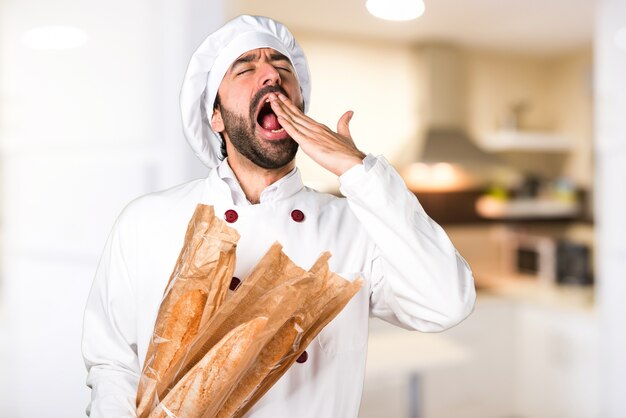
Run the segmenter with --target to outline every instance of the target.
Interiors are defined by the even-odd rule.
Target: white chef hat
[[[221,155],[221,140],[218,134],[212,131],[210,121],[217,92],[223,78],[230,65],[242,54],[253,49],[262,48],[271,48],[283,54],[291,61],[301,88],[306,111],[309,105],[310,93],[310,77],[307,62],[303,51],[287,28],[280,23],[265,17],[242,15],[230,21],[206,38],[192,56],[184,79],[180,96],[180,103],[184,133],[189,144],[200,160],[210,168],[217,166]]]

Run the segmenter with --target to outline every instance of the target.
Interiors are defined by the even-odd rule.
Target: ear
[[[223,132],[225,128],[221,113],[219,106],[213,110],[213,113],[211,119],[211,127],[213,131],[218,132]]]

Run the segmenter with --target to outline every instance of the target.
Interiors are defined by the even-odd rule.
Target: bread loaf
[[[201,418],[206,415],[213,416],[217,414],[226,398],[235,386],[223,384],[237,382],[256,355],[261,347],[255,347],[254,343],[263,331],[267,322],[267,318],[260,317],[242,324],[231,331],[214,346],[207,353],[175,386],[149,416],[149,418]]]
[[[175,281],[171,287],[173,298],[162,305],[155,330],[155,336],[166,336],[168,343],[159,345],[167,349],[165,354],[156,353],[150,361],[158,371],[145,368],[141,377],[154,375],[149,388],[150,401],[140,417],[187,418],[239,418],[245,415],[289,368],[325,325],[335,317],[362,286],[361,278],[350,282],[331,272],[328,265],[329,253],[324,253],[308,272],[295,265],[282,251],[280,244],[275,243],[234,293],[221,304],[215,286],[201,292],[185,284],[177,286]],[[177,344],[169,343],[169,339],[176,340]],[[212,319],[205,321],[207,315]],[[199,307],[206,301],[204,308]]]
[[[171,311],[171,315],[164,322],[165,326],[161,337],[160,348],[155,354],[152,368],[157,371],[162,370],[167,370],[171,363],[182,356],[183,351],[186,347],[196,335],[198,330],[207,298],[206,292],[201,289],[194,289],[182,295],[174,305]]]
[[[289,368],[312,341],[327,324],[333,320],[363,285],[363,280],[359,278],[351,282],[344,279],[330,271],[326,263],[328,255],[324,254],[320,257],[321,263],[316,263],[309,272],[314,273],[316,279],[304,293],[305,297],[300,306],[293,316],[298,319],[298,324],[303,329],[297,340],[288,351],[264,377],[260,383],[255,383],[254,387],[238,388],[233,396],[237,396],[238,391],[243,390],[247,393],[252,392],[231,417],[242,418],[258,400],[262,397]]]
[[[166,289],[158,314],[152,338],[149,345],[137,393],[137,417],[146,418],[159,402],[157,387],[162,378],[187,355],[187,348],[196,336],[201,325],[207,322],[224,300],[234,270],[236,243],[239,237],[238,233],[223,221],[215,217],[212,206],[198,204],[189,223],[182,248]]]
[[[201,326],[198,332],[198,336],[189,347],[187,356],[176,363],[172,363],[170,370],[161,376],[163,378],[156,384],[156,393],[160,399],[164,398],[179,380],[185,374],[221,339],[231,330],[240,324],[269,312],[274,312],[278,307],[288,317],[291,311],[282,299],[288,294],[299,294],[305,288],[306,284],[312,277],[304,270],[295,265],[282,251],[280,244],[274,244],[236,291],[215,315],[211,322]],[[294,310],[298,302],[293,296],[288,298]],[[287,318],[276,327],[277,330]],[[287,285],[293,281],[293,285]]]
[[[256,389],[276,367],[285,356],[292,350],[297,338],[301,335],[302,330],[294,317],[279,329],[269,343],[265,346],[256,360],[247,371],[218,413],[217,418],[229,418],[235,416],[236,412],[240,409],[253,394]]]

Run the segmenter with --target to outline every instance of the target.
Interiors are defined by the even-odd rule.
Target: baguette
[[[159,401],[157,385],[168,373],[187,353],[187,348],[196,336],[200,327],[210,319],[224,300],[234,269],[236,243],[239,237],[238,233],[215,216],[212,206],[198,204],[188,225],[183,246],[165,291],[146,356],[142,373],[139,383],[136,400],[138,418],[146,418]]]
[[[155,352],[153,364],[152,368],[156,371],[161,371],[168,370],[172,362],[181,356],[183,351],[196,335],[200,324],[202,315],[207,299],[207,295],[202,289],[194,289],[182,295],[175,303],[171,310],[171,314],[164,323],[164,330],[161,336],[162,338],[159,349]],[[160,378],[160,374],[155,377]]]
[[[186,374],[151,413],[148,418],[201,418],[206,415],[215,416],[228,396],[234,385],[224,383],[237,382],[251,362],[256,356],[260,347],[255,347],[255,343],[265,328],[268,319],[264,317],[259,317],[238,326],[230,332],[207,352],[205,356]]]
[[[312,276],[294,264],[282,251],[282,247],[276,243],[269,250],[237,290],[217,312],[211,321],[202,325],[197,332],[197,336],[188,348],[186,355],[174,362],[167,372],[161,375],[161,379],[156,383],[155,396],[159,399],[163,399],[180,379],[221,339],[231,330],[240,324],[252,319],[276,311],[280,306],[281,316],[287,316],[276,329],[280,327],[297,307],[296,294],[303,293],[300,289],[304,289],[311,280]],[[294,294],[288,298],[291,302],[281,306],[282,300],[287,294]]]
[[[282,326],[264,348],[258,358],[242,378],[237,387],[229,397],[218,414],[216,418],[227,418],[238,416],[238,412],[243,408],[248,409],[246,406],[264,381],[268,380],[270,375],[278,371],[282,363],[288,362],[297,352],[298,356],[302,350],[297,350],[301,346],[300,341],[303,335],[302,322],[305,316],[301,313],[294,313],[293,317]],[[318,259],[308,272],[316,276],[316,280],[310,282],[303,294],[308,295],[302,304],[306,304],[306,300],[314,299],[322,292],[325,280],[319,280],[329,275],[328,259],[331,253],[325,252]],[[303,305],[298,311],[305,309]]]
[[[247,371],[240,381],[235,390],[231,394],[218,413],[217,418],[229,418],[234,416],[240,408],[247,403],[259,386],[293,348],[294,344],[297,344],[297,338],[301,335],[302,331],[294,317],[281,327],[270,341],[263,349],[257,359]]]
[[[299,309],[294,314],[294,318],[298,318],[298,322],[303,331],[286,354],[263,376],[262,381],[251,388],[244,388],[250,394],[231,417],[242,418],[252,407],[277,381],[287,371],[300,355],[325,326],[336,317],[349,301],[359,290],[363,284],[363,280],[359,278],[351,282],[346,280],[329,270],[327,264],[328,254],[324,253],[310,271],[316,277],[314,284],[305,292],[306,298]]]

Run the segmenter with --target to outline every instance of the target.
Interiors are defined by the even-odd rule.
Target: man
[[[458,323],[472,311],[475,295],[471,271],[439,226],[430,219],[394,169],[381,157],[367,156],[357,149],[348,131],[352,112],[342,115],[335,132],[303,114],[309,103],[310,86],[307,62],[298,44],[285,26],[263,17],[239,16],[208,37],[192,57],[181,94],[181,106],[186,137],[200,159],[211,169],[208,177],[137,199],[126,207],[118,219],[107,242],[89,298],[84,321],[83,355],[89,372],[87,383],[92,388],[91,417],[133,417],[138,380],[164,289],[183,242],[186,226],[198,203],[210,204],[240,233],[235,276],[243,279],[272,243],[279,240],[286,254],[298,265],[308,269],[323,251],[331,251],[330,269],[351,281],[360,276],[366,280],[363,288],[307,348],[304,355],[249,412],[249,417],[357,417],[364,377],[369,314],[406,328],[435,333]],[[343,199],[303,187],[294,159],[298,148],[339,177]]]

